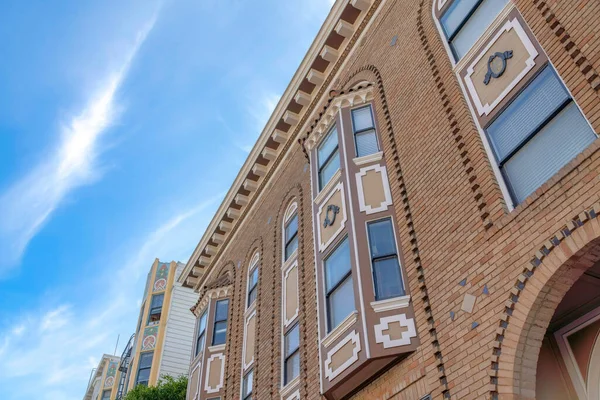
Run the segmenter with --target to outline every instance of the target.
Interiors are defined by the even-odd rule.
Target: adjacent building
[[[123,375],[118,369],[120,358],[115,356],[104,354],[96,368],[92,370],[88,387],[84,396],[84,400],[114,400],[119,398],[118,395],[119,390],[118,383],[121,379]]]
[[[600,40],[597,27],[600,3],[594,1],[482,0],[337,0],[224,200],[180,275],[179,282],[198,293],[192,309],[197,322],[191,343],[188,400],[277,399],[600,399],[600,194]],[[159,370],[139,374],[140,365],[151,365],[140,352],[147,336],[143,333],[132,365],[136,374],[151,382]],[[141,319],[146,324],[151,306],[149,297]]]
[[[196,302],[197,296],[194,292],[177,281],[184,267],[183,263],[174,262],[166,263],[156,259],[149,271],[138,319],[136,331],[123,353],[121,369],[127,369],[126,392],[138,385],[155,386],[160,379],[167,375],[177,377],[188,373],[192,348],[195,320],[190,311],[191,306]]]

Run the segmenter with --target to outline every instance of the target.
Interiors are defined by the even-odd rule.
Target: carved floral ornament
[[[373,85],[369,83],[369,86],[340,95],[332,99],[330,104],[313,129],[312,132],[305,142],[305,146],[308,151],[311,151],[320,141],[323,136],[327,133],[335,119],[339,111],[344,108],[360,105],[368,102],[374,99],[374,93],[375,89]]]

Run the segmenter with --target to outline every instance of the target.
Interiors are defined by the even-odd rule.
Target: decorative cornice
[[[210,299],[217,298],[226,297],[230,295],[232,288],[231,286],[222,287],[208,290],[207,290],[204,295],[200,297],[197,303],[189,309],[199,318],[201,312],[206,308]]]
[[[364,87],[360,86],[356,89],[336,96],[330,99],[325,111],[318,119],[316,125],[312,128],[312,133],[304,143],[305,148],[310,151],[319,143],[324,134],[328,132],[340,109],[354,106],[366,103],[374,99],[374,86],[367,84],[368,86]]]

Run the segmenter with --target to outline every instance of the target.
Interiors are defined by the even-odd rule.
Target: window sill
[[[349,328],[357,322],[358,318],[358,312],[356,310],[347,317],[335,328],[329,333],[321,340],[321,344],[326,347],[330,346],[346,332],[348,328]]]
[[[356,166],[362,166],[371,163],[380,161],[383,157],[383,153],[384,152],[380,151],[379,152],[371,154],[366,156],[354,158],[353,161]]]
[[[383,300],[372,302],[370,304],[374,311],[377,313],[399,309],[408,307],[411,298],[410,294],[405,296],[402,296]]]
[[[288,258],[288,259],[283,262],[282,267],[283,270],[287,270],[290,266],[297,262],[297,258],[298,250],[297,248]]]
[[[226,344],[221,344],[223,345],[217,345],[208,347],[208,351],[211,353],[217,352],[225,350]]]
[[[315,203],[321,203],[329,192],[336,186],[341,176],[341,169],[338,169],[336,172],[329,181],[317,195],[314,200]]]
[[[280,395],[282,399],[286,400],[295,398],[293,393],[296,388],[297,390],[297,387],[300,381],[300,377],[298,376],[295,378],[280,390]]]

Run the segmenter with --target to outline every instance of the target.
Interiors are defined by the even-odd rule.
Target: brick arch
[[[536,372],[537,362],[543,338],[554,312],[567,292],[585,271],[600,260],[600,203],[593,208],[582,212],[546,241],[517,278],[514,286],[510,292],[498,325],[492,353],[490,374],[490,399],[497,399],[501,396],[505,399],[535,399]]]

